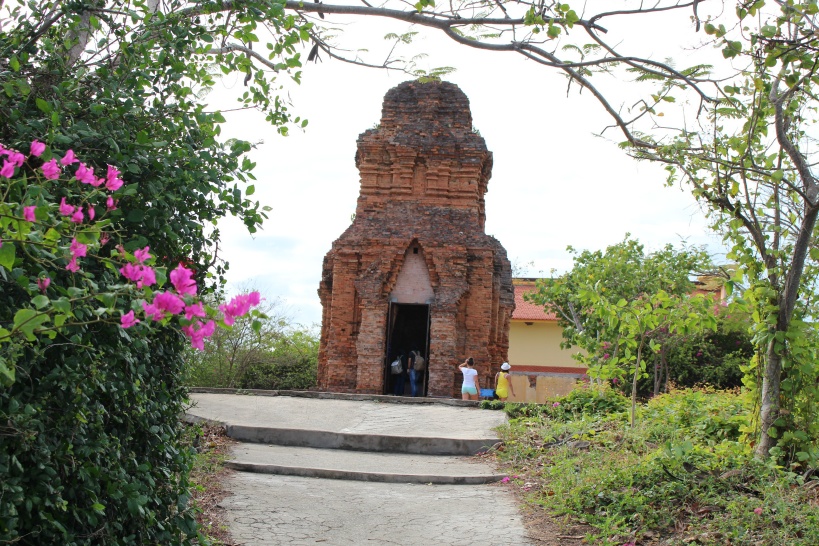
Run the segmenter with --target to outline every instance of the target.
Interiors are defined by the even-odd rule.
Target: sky
[[[706,220],[691,195],[683,187],[665,187],[665,173],[660,166],[631,159],[615,145],[622,136],[611,128],[600,134],[610,122],[602,108],[586,94],[568,93],[564,77],[510,54],[475,51],[434,36],[421,36],[411,50],[428,52],[427,66],[455,66],[458,71],[443,78],[458,85],[470,100],[473,121],[495,158],[486,196],[486,232],[501,241],[519,276],[544,276],[571,270],[572,260],[566,246],[594,250],[618,243],[629,232],[650,250],[671,243],[703,244],[715,255],[721,252],[720,237],[709,230]],[[240,137],[257,144],[250,157],[257,163],[254,199],[272,208],[262,230],[251,236],[240,222],[229,220],[220,223],[222,257],[229,262],[228,291],[256,288],[269,300],[277,300],[294,322],[308,327],[321,322],[321,305],[317,294],[324,256],[351,222],[359,190],[359,175],[354,163],[357,135],[379,123],[384,93],[411,77],[402,73],[359,67],[327,59],[304,66],[301,85],[286,88],[294,113],[310,121],[305,131],[293,130],[283,138],[254,111],[226,113],[225,137]],[[344,26],[344,36],[354,37],[371,49],[384,44],[379,37],[405,26],[360,22]],[[232,97],[243,89],[240,77],[222,80],[208,99],[230,109]],[[667,29],[659,28],[660,35],[645,35],[646,44],[662,42]]]

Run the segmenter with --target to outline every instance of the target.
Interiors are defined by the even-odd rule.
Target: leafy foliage
[[[692,272],[709,266],[710,261],[702,249],[685,249],[677,251],[670,244],[660,251],[647,255],[639,242],[627,238],[622,242],[607,248],[605,253],[585,251],[579,254],[571,271],[557,278],[538,281],[538,292],[528,296],[530,300],[556,310],[564,327],[566,346],[577,345],[585,350],[575,356],[589,367],[589,375],[594,378],[622,383],[630,377],[632,404],[632,427],[639,379],[651,376],[648,371],[649,355],[662,354],[681,339],[707,328],[716,328],[714,299],[700,295],[688,295],[694,287],[688,277]],[[662,368],[654,365],[655,394],[660,389]]]
[[[253,328],[253,321],[244,317],[237,319],[232,329],[218,331],[206,342],[204,351],[188,351],[186,358],[188,365],[188,376],[186,381],[189,386],[258,389],[283,389],[304,390],[315,386],[316,380],[319,339],[314,330],[293,324],[278,301],[265,301],[262,305],[263,317],[256,319],[257,327]]]
[[[558,398],[538,415],[521,414],[501,431],[504,443],[497,456],[509,466],[510,485],[523,491],[528,503],[592,526],[586,537],[591,543],[620,546],[625,543],[702,544],[731,544],[784,543],[807,546],[819,539],[815,507],[817,482],[754,459],[750,446],[743,441],[742,429],[748,425],[750,397],[712,390],[690,389],[659,395],[640,408],[639,426],[623,431],[622,423],[628,415],[622,410],[571,413],[567,418],[550,416],[551,410],[571,405],[565,398]]]
[[[244,107],[259,109],[267,120],[284,132],[291,116],[276,94],[275,79],[300,65],[294,46],[309,35],[296,19],[284,15],[280,4],[257,1],[230,3],[229,9],[211,2],[103,0],[83,0],[75,2],[6,2],[0,9],[0,143],[23,150],[36,138],[60,156],[71,148],[83,151],[89,164],[101,170],[108,163],[120,166],[131,190],[118,196],[120,208],[109,216],[129,252],[147,245],[165,263],[182,262],[194,269],[200,287],[211,275],[225,272],[218,260],[218,232],[209,231],[222,216],[237,215],[252,232],[266,216],[263,207],[250,199],[253,164],[244,155],[252,145],[242,141],[219,142],[221,112],[208,110],[199,98],[215,80],[212,72],[249,74],[247,92],[239,99]],[[98,303],[91,299],[71,310],[77,320],[59,329],[53,339],[46,336],[4,344],[0,360],[17,373],[14,382],[0,391],[0,420],[5,423],[0,450],[0,540],[29,544],[189,544],[198,534],[188,503],[190,451],[181,445],[178,417],[184,407],[182,337],[176,329],[166,328],[130,333],[115,325],[90,321]],[[60,268],[42,270],[45,262],[6,244],[0,258],[0,319],[2,326],[24,321],[16,314],[39,304],[29,294],[42,274],[52,279],[52,287],[74,288],[72,274]],[[268,57],[241,51],[261,39],[256,34],[263,21],[275,32]],[[71,186],[59,186],[32,197],[71,201],[78,196]],[[93,285],[107,286],[117,282],[110,269],[89,269]],[[0,185],[3,202],[20,202],[21,196]],[[259,70],[271,63],[277,72]]]

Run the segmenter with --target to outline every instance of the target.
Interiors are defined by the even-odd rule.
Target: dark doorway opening
[[[429,358],[428,354],[429,342],[430,306],[425,304],[408,304],[390,303],[387,327],[387,353],[385,357],[385,373],[384,390],[385,394],[395,394],[403,396],[411,396],[411,385],[407,371],[410,351],[417,351],[425,360],[424,370],[418,374],[417,396],[426,396],[427,391]],[[398,356],[403,356],[404,370],[403,374],[393,374],[390,365]]]

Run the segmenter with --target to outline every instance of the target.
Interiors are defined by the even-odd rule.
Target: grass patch
[[[504,442],[497,455],[512,478],[510,484],[522,491],[528,504],[546,509],[551,514],[592,526],[585,539],[592,544],[617,545],[632,543],[639,545],[819,545],[819,480],[810,472],[795,474],[753,459],[750,445],[743,442],[741,433],[749,413],[740,394],[689,389],[658,396],[640,408],[635,429],[628,427],[627,400],[609,389],[585,388],[544,405],[507,404],[505,409],[512,419],[501,431]]]
[[[191,489],[191,498],[195,511],[201,537],[200,543],[216,546],[230,546],[234,544],[231,540],[225,520],[225,511],[218,505],[229,493],[222,485],[231,471],[224,466],[224,462],[229,459],[230,449],[235,442],[225,435],[223,426],[204,424],[188,425],[186,437],[189,445],[195,448],[197,452],[190,475]]]

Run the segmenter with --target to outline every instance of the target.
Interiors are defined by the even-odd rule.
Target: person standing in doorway
[[[394,381],[394,395],[399,396],[403,396],[405,389],[405,382],[407,374],[407,359],[402,352],[395,358],[401,363],[401,369],[400,373],[393,375]]]
[[[478,377],[478,373],[474,366],[474,361],[472,357],[469,357],[462,363],[458,367],[461,371],[463,375],[462,396],[462,400],[478,400],[480,387]]]
[[[411,390],[411,396],[415,397],[419,395],[419,385],[422,381],[425,367],[425,358],[416,350],[410,351],[409,371],[409,375]]]
[[[498,372],[495,377],[495,393],[501,401],[506,401],[510,392],[514,397],[515,395],[511,381],[509,380],[510,376],[509,371],[511,367],[509,363],[505,362],[501,366],[501,371]]]

